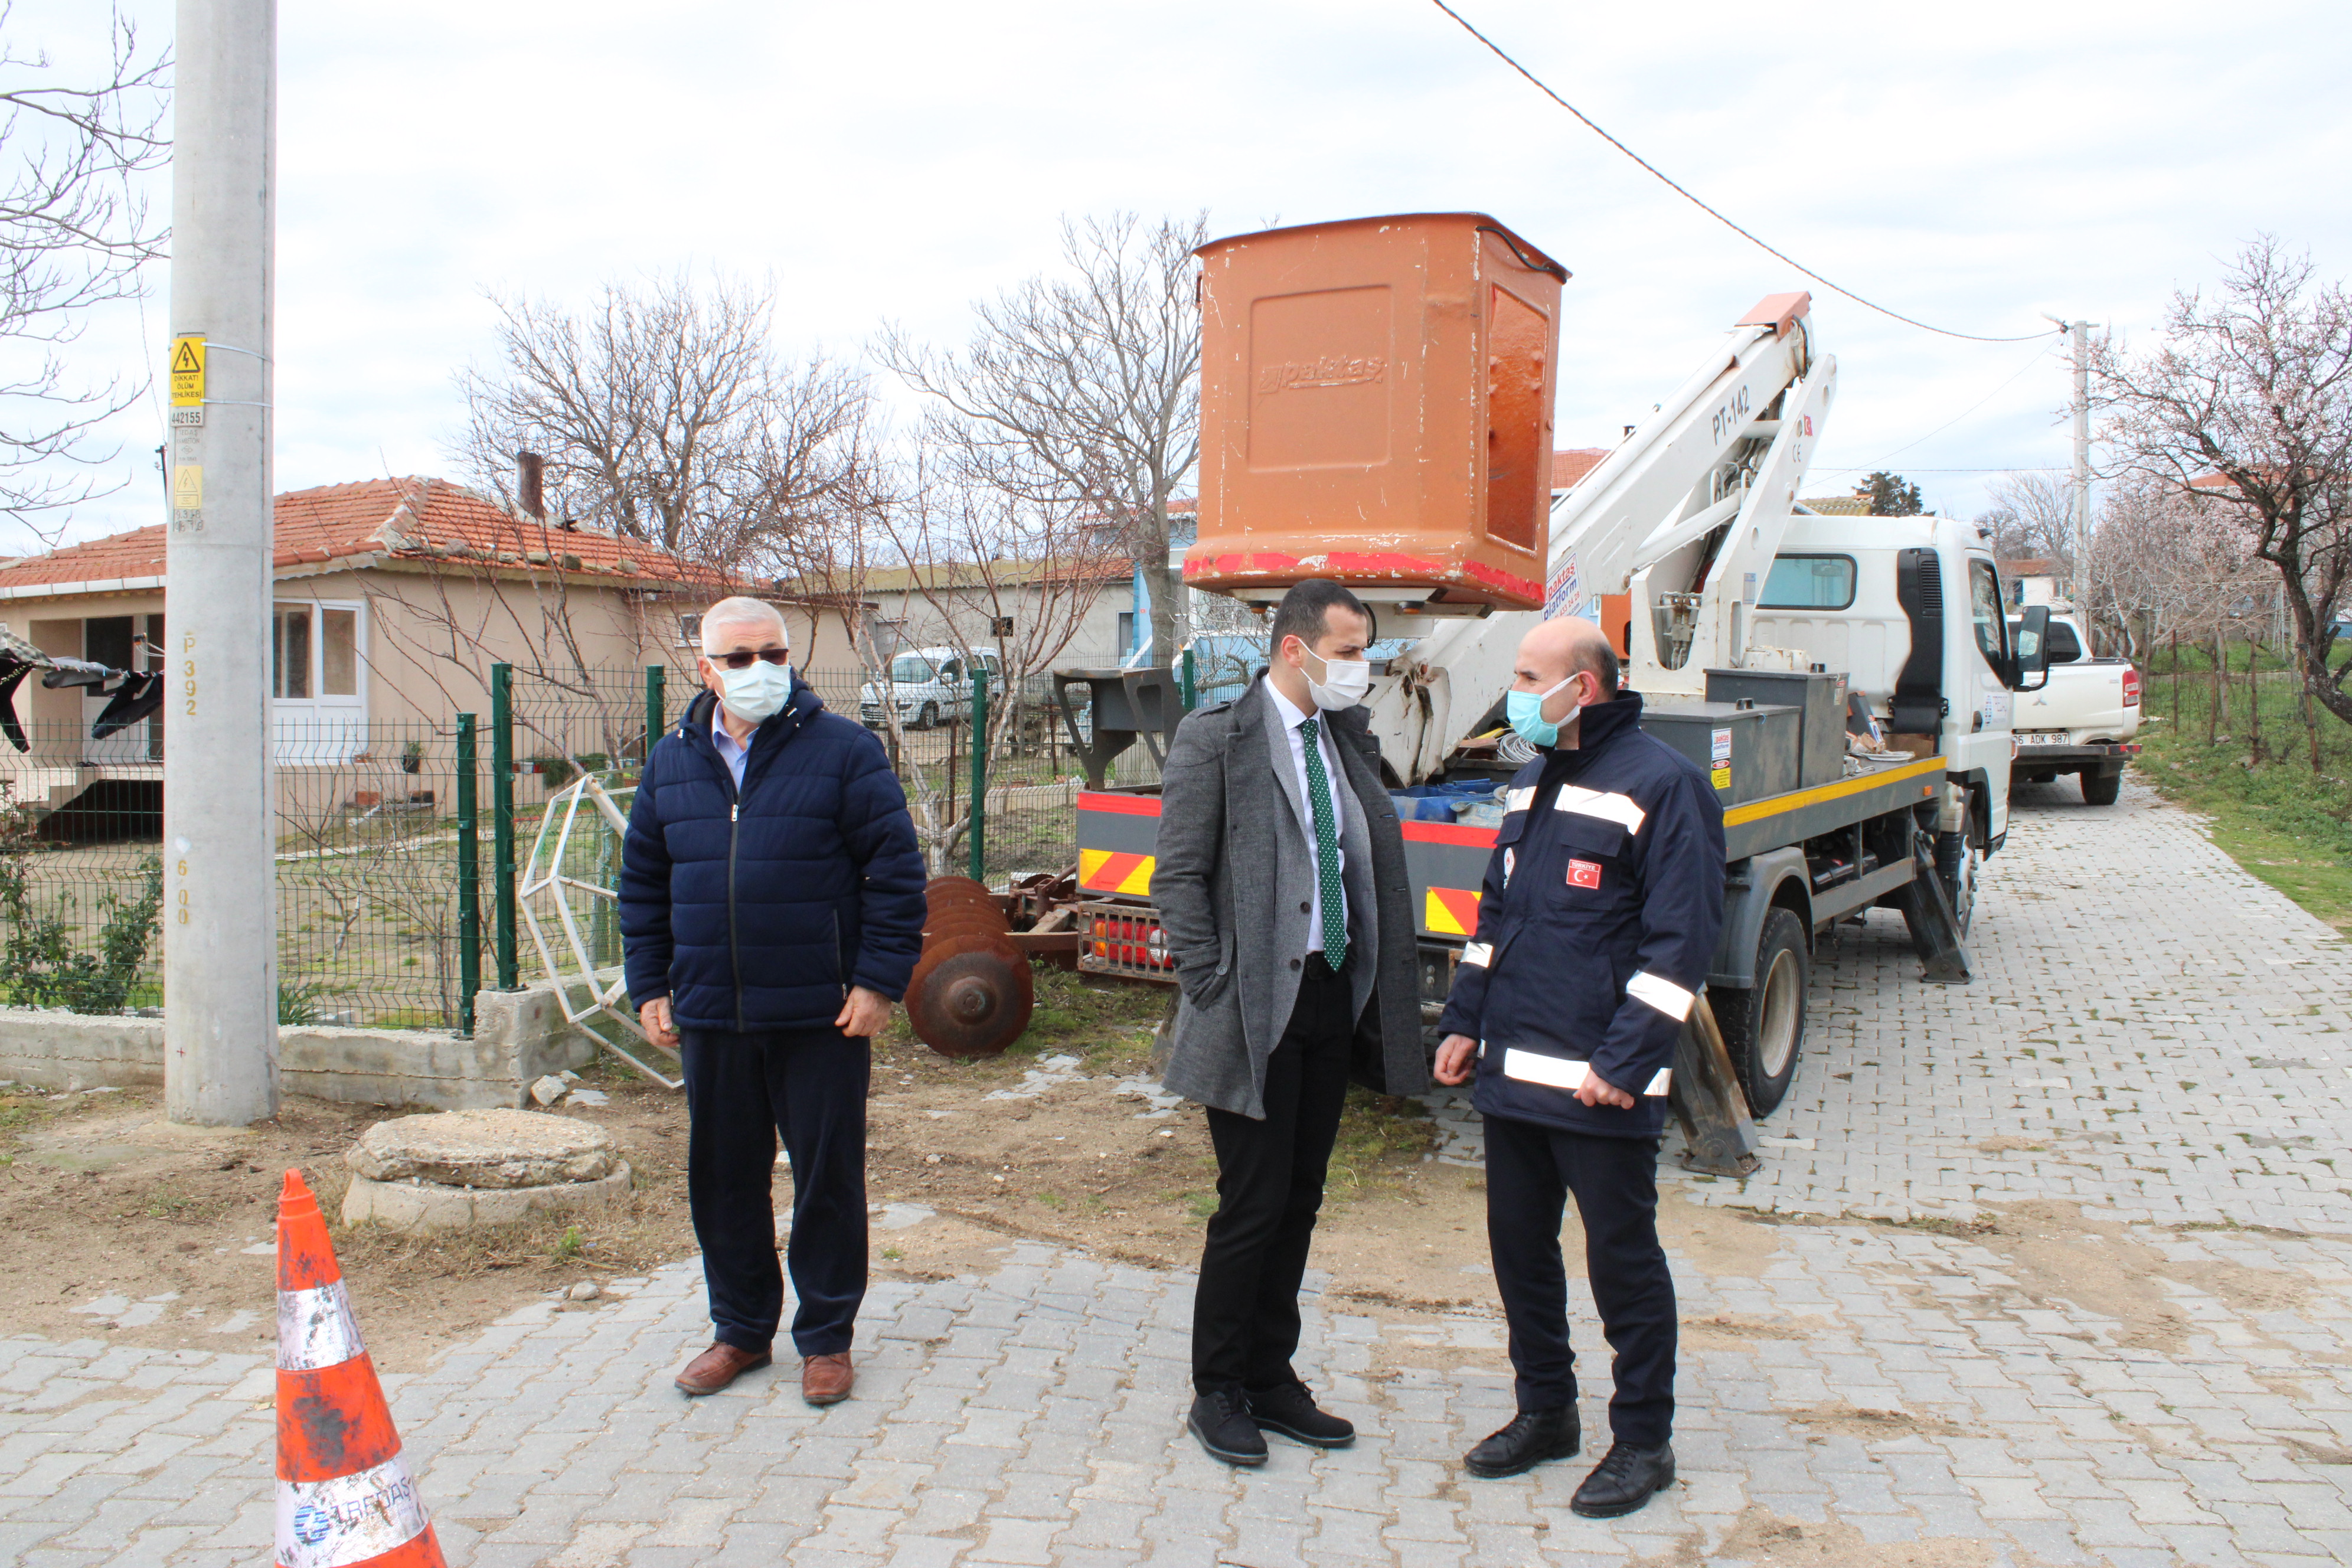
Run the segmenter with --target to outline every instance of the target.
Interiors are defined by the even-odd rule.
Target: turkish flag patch
[[[1571,858],[1567,865],[1566,881],[1571,886],[1598,889],[1601,884],[1601,867],[1598,862]]]

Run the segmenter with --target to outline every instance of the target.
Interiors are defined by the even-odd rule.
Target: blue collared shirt
[[[738,794],[741,790],[748,756],[748,744],[738,743],[725,726],[723,706],[715,703],[713,708],[712,736],[715,748],[730,771]]]

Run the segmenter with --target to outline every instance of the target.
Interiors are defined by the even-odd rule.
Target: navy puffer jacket
[[[786,706],[754,731],[740,794],[709,734],[716,699],[705,691],[654,749],[634,802],[625,845],[619,906],[631,1004],[670,996],[675,1024],[685,1028],[739,1032],[828,1027],[855,984],[899,1000],[920,952],[926,874],[902,792],[879,742],[859,723],[827,711],[814,691],[798,679]]]

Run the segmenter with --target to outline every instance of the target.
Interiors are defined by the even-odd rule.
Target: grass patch
[[[1400,1176],[1407,1169],[1418,1167],[1438,1142],[1435,1125],[1412,1101],[1375,1094],[1359,1085],[1350,1085],[1329,1167],[1326,1191],[1349,1196]]]
[[[1072,1051],[1082,1056],[1087,1072],[1097,1074],[1128,1068],[1140,1070],[1150,1058],[1152,1034],[1173,989],[1155,984],[1088,976],[1042,964],[1033,965],[1036,1001],[1028,1029],[1008,1054],[1048,1054]]]
[[[2250,681],[2242,667],[2225,687],[2218,711],[2213,703],[2210,658],[2184,649],[2177,676],[2166,649],[2147,682],[2145,723],[2137,737],[2145,748],[2135,764],[2137,775],[2167,798],[2210,817],[2214,842],[2247,870],[2346,935],[2352,935],[2352,728],[2321,709],[2307,729],[2294,677],[2272,665]],[[2317,732],[2319,767],[2311,766],[2311,735]]]

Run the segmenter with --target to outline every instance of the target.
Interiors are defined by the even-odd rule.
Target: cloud
[[[1216,231],[1389,211],[1475,208],[1493,212],[1570,264],[1559,428],[1563,444],[1601,444],[1649,409],[1754,299],[1805,281],[1688,205],[1549,103],[1423,0],[1202,0],[1184,5],[835,6],[712,0],[662,5],[424,0],[394,10],[319,5],[281,11],[277,479],[280,489],[449,467],[443,447],[460,416],[451,374],[488,349],[488,287],[576,300],[606,277],[693,265],[773,278],[784,343],[855,350],[886,316],[950,342],[966,331],[969,302],[1052,262],[1061,214],[1210,210]],[[2147,331],[2173,288],[2210,280],[2243,237],[2273,229],[2340,275],[2351,221],[2331,192],[2352,142],[2335,74],[2352,25],[2320,5],[1995,4],[1956,9],[1835,4],[1781,13],[1706,0],[1668,9],[1462,0],[1465,14],[1593,117],[1725,212],[1841,284],[1903,312],[1971,333],[2032,332],[2044,309]],[[1816,289],[1821,342],[1840,358],[1843,393],[1815,472],[1893,463],[1916,471],[1932,504],[1972,512],[1988,475],[1930,471],[2065,461],[2064,368],[2054,359],[1923,442],[2018,373],[2034,345],[1970,343],[1916,331]],[[144,409],[118,422],[129,489],[76,521],[83,536],[158,519],[157,417]],[[97,370],[156,362],[169,324],[166,277],[144,312],[110,311],[83,345]],[[12,27],[63,54],[94,36],[80,0],[21,0]],[[143,0],[132,7],[161,37],[172,7]]]

